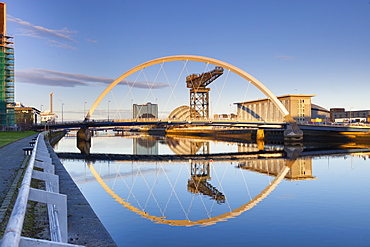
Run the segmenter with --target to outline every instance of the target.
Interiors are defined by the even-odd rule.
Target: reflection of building
[[[257,143],[238,143],[238,152],[240,153],[253,152],[257,152],[261,150],[265,150],[266,151],[270,150],[279,151],[284,150],[284,147],[279,145],[272,145],[274,144],[265,145],[264,143],[261,149],[261,144]]]
[[[189,139],[185,138],[180,138],[166,137],[166,142],[168,146],[174,153],[174,154],[179,155],[196,154],[199,150],[201,154],[208,154],[209,152],[209,142],[199,141]]]
[[[0,54],[0,129],[5,129],[14,126],[14,51],[12,37],[6,35],[6,3],[0,3]]]
[[[19,126],[21,130],[29,130],[32,124],[37,124],[40,120],[40,111],[37,109],[33,107],[26,107],[24,106],[20,103],[16,103],[16,105],[14,109],[15,113],[15,123]]]
[[[158,106],[157,104],[153,104],[149,102],[146,104],[140,105],[134,104],[133,107],[133,118],[158,118]]]
[[[333,122],[348,122],[346,123],[353,122],[362,122],[366,123],[370,122],[370,110],[365,110],[345,111],[345,108],[331,108],[330,111],[330,121]]]
[[[133,154],[136,155],[158,155],[158,143],[156,139],[152,139],[143,137],[139,138],[133,138]]]
[[[287,159],[283,158],[281,153],[272,153],[268,154],[259,154],[250,155],[248,159],[240,161],[238,167],[244,169],[250,170],[256,172],[263,173],[263,174],[276,176],[287,164]],[[285,179],[292,180],[300,180],[313,179],[312,174],[312,158],[298,158],[285,177]],[[251,153],[259,151],[258,144],[252,143],[247,143],[243,144],[238,144],[238,152],[251,152]],[[279,148],[276,146],[271,145],[271,150],[279,151],[284,150],[284,146]],[[269,146],[265,146],[265,151],[269,150]]]
[[[237,106],[237,115],[239,120],[254,121],[281,122],[284,122],[284,116],[274,104],[271,100],[266,98],[262,99],[250,101],[235,103]],[[282,103],[291,115],[296,121],[311,121],[311,98],[315,95],[307,95],[299,94],[297,95],[286,95],[277,97]]]
[[[240,161],[238,167],[244,169],[250,170],[256,172],[263,173],[263,174],[276,176],[286,165],[286,159],[254,159],[248,160]],[[299,180],[316,179],[312,175],[312,158],[301,158],[297,159],[287,174],[286,173],[285,179],[290,180]]]

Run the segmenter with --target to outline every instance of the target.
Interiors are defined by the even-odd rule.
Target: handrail
[[[1,244],[2,247],[9,246],[19,246],[24,219],[26,211],[27,203],[30,191],[30,187],[34,165],[36,157],[36,152],[32,152],[28,167],[27,168],[20,188],[18,194],[15,204],[7,225]],[[36,150],[41,135],[43,139],[43,133],[38,135],[35,143],[34,150]]]
[[[53,173],[55,169],[44,141],[44,133],[42,133],[37,136],[29,162],[14,206],[10,217],[2,240],[0,244],[1,247],[36,246],[77,246],[79,245],[68,244],[67,213],[67,196],[59,193],[59,177]],[[50,232],[51,241],[38,239],[27,238],[21,236],[28,200],[35,201],[47,204],[49,220]],[[46,190],[42,190],[31,188],[31,179],[45,180]],[[34,166],[43,169],[43,172],[34,170]]]

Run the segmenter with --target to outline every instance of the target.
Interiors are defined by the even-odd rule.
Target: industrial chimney
[[[50,93],[50,113],[53,113],[53,93]]]

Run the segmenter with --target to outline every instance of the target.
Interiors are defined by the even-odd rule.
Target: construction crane
[[[209,119],[209,93],[210,89],[206,87],[223,74],[223,67],[216,67],[212,70],[201,74],[192,74],[186,77],[187,88],[190,88],[190,117],[194,119]]]

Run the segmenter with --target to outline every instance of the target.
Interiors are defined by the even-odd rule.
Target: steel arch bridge
[[[248,73],[241,69],[235,66],[217,59],[202,56],[190,55],[175,55],[173,56],[167,56],[151,60],[143,63],[131,69],[124,73],[115,80],[100,94],[91,107],[86,115],[85,120],[90,120],[90,119],[96,108],[108,93],[109,92],[124,79],[138,71],[150,66],[159,64],[167,62],[178,61],[187,61],[202,62],[212,64],[221,67],[230,71],[240,76],[250,82],[266,95],[280,111],[284,117],[286,123],[290,123],[285,133],[285,136],[290,137],[302,137],[303,133],[299,128],[297,124],[290,114],[284,106],[272,92],[264,85],[258,80]]]

